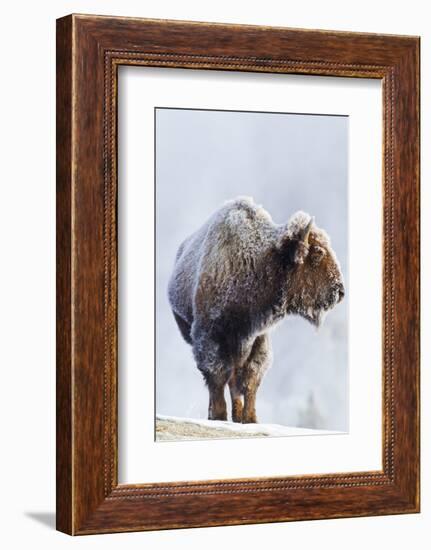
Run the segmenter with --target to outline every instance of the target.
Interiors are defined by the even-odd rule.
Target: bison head
[[[298,212],[290,220],[280,238],[278,249],[281,256],[287,278],[286,307],[286,313],[299,314],[317,327],[322,323],[326,313],[342,300],[345,292],[342,273],[335,253],[330,244],[330,240],[326,232],[316,226],[313,219],[308,215],[302,212]]]

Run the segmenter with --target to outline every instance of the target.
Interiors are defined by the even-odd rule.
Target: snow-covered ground
[[[275,424],[240,424],[227,421],[215,421],[203,419],[196,419],[162,415],[156,415],[156,441],[171,441],[207,439],[244,438],[267,437],[276,437],[297,436],[338,434],[343,432],[292,427]]]

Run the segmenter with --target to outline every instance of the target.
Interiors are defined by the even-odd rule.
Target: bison
[[[327,312],[342,300],[345,292],[341,270],[327,234],[315,225],[313,218],[301,211],[294,214],[287,224],[275,224],[268,213],[251,198],[240,197],[226,203],[212,215],[204,225],[184,241],[179,248],[168,288],[168,295],[173,314],[183,337],[192,347],[194,358],[209,390],[208,418],[214,420],[228,420],[224,389],[228,383],[232,402],[232,418],[233,422],[256,423],[256,394],[263,377],[271,362],[270,328],[287,315],[300,315],[315,326],[319,326]]]

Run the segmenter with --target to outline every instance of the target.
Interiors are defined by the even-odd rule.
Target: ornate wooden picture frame
[[[57,20],[57,529],[69,534],[80,534],[223,525],[419,512],[419,38],[415,37],[124,18],[72,15]],[[375,471],[265,478],[158,483],[130,485],[118,484],[117,338],[117,71],[120,65],[183,68],[381,79],[383,91],[383,302],[382,306],[383,408],[382,471]]]

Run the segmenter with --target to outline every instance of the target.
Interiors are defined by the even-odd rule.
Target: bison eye
[[[312,264],[315,265],[319,264],[319,263],[325,255],[326,253],[325,249],[317,245],[315,245],[311,247],[310,252],[310,259]]]

